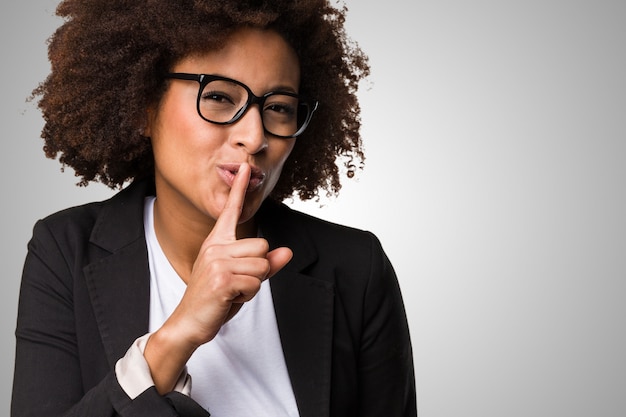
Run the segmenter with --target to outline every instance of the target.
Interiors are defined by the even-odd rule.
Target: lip
[[[230,187],[232,186],[234,179],[239,170],[241,163],[228,163],[218,165],[217,168],[218,173],[224,182]],[[266,175],[262,170],[257,167],[250,165],[251,171],[249,183],[247,188],[247,192],[252,192],[258,190],[264,183]]]

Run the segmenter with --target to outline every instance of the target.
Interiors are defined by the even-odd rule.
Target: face
[[[203,120],[197,113],[196,102],[199,85],[194,81],[173,79],[157,108],[149,111],[147,135],[151,137],[154,155],[158,205],[172,210],[180,217],[210,224],[218,218],[227,199],[235,172],[241,163],[248,162],[253,169],[240,224],[249,221],[276,184],[283,166],[293,147],[296,139],[276,138],[264,131],[259,106],[252,104],[240,120],[230,125],[216,125]],[[296,54],[281,36],[271,30],[243,29],[234,33],[223,49],[188,57],[178,62],[171,70],[175,72],[219,75],[240,81],[249,87],[259,97],[268,92],[278,90],[297,93],[300,79],[299,63]]]

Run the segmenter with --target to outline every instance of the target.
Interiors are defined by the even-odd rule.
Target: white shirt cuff
[[[128,350],[124,357],[118,360],[115,366],[115,374],[120,385],[127,395],[133,400],[147,389],[154,385],[149,367],[143,355],[144,350],[151,333],[147,334],[135,340]],[[181,373],[173,390],[179,392],[190,397],[191,389],[191,377],[187,372],[186,366]]]

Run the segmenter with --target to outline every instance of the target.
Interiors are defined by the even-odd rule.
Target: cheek
[[[276,171],[280,172],[284,164],[288,158],[292,151],[294,146],[295,142],[294,140],[283,140],[278,143],[272,155],[273,163]]]
[[[269,194],[277,182],[281,174],[284,165],[294,147],[294,140],[287,140],[289,141],[282,140],[282,142],[278,144],[272,153],[272,157],[273,163],[272,172],[270,180],[268,194]]]
[[[211,136],[205,126],[206,123],[197,117],[195,113],[189,114],[175,110],[173,110],[168,113],[162,113],[162,117],[158,118],[152,126],[152,134],[151,138],[155,160],[167,161],[169,163],[176,161],[185,160],[209,152],[213,142],[206,139]]]
[[[288,158],[292,151],[295,145],[295,140],[297,139],[289,139],[287,140],[282,140],[281,146],[278,150],[277,152],[279,156],[278,158],[280,162],[281,167],[285,162]]]
[[[194,104],[194,97],[186,89],[174,88],[170,88],[162,98],[157,108],[148,112],[149,118],[148,128],[147,130],[155,140],[163,142],[162,147],[174,141],[179,142],[181,141],[188,142],[188,145],[193,145],[194,135],[192,134],[203,122],[197,114]]]

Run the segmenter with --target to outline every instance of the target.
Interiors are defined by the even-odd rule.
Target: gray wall
[[[626,304],[626,162],[626,3],[620,0],[433,1],[349,0],[348,30],[370,56],[373,72],[362,90],[363,132],[368,157],[366,170],[345,187],[340,198],[292,205],[318,216],[374,231],[381,239],[401,279],[414,342],[420,417],[626,416]],[[4,275],[1,308],[0,404],[8,411],[13,361],[15,315],[21,266],[34,221],[63,207],[108,197],[112,191],[96,184],[80,189],[70,168],[61,174],[58,162],[44,159],[39,134],[43,122],[34,104],[24,100],[47,72],[45,40],[60,21],[53,16],[56,0],[32,2],[4,2],[1,7],[2,91],[0,102],[5,151],[0,154],[2,190],[1,246]]]

